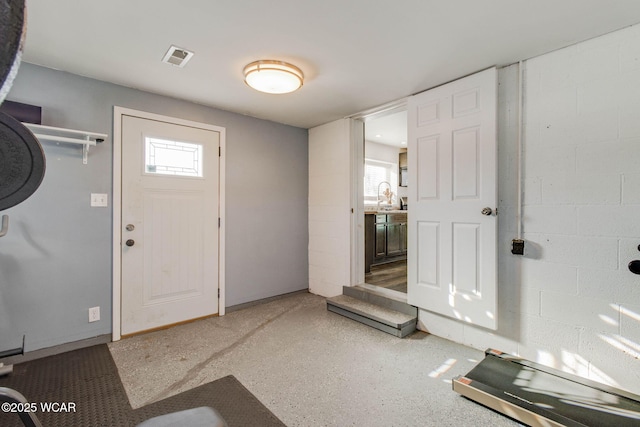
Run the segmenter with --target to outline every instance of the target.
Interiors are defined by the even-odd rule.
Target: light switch
[[[108,195],[103,193],[91,193],[91,207],[107,207],[108,205],[108,198],[107,200]]]

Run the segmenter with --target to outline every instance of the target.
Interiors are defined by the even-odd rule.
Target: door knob
[[[486,207],[481,210],[482,215],[489,216],[493,213],[493,210],[489,207]]]
[[[126,246],[130,247],[134,246],[135,242],[133,239],[129,239],[125,242]]]
[[[135,228],[136,227],[132,224],[127,224],[125,228],[126,228],[127,231],[133,231]]]

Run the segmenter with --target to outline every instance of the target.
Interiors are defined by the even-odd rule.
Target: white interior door
[[[123,335],[149,330],[218,313],[219,264],[218,249],[219,187],[219,156],[220,132],[153,119],[122,115],[122,130],[121,307],[121,330]]]
[[[497,70],[493,68],[414,96],[409,99],[408,156],[409,160],[408,265],[408,302],[412,305],[469,323],[492,329],[497,329],[496,299],[497,277],[496,241],[497,237],[496,209],[497,203],[496,121],[497,101]]]

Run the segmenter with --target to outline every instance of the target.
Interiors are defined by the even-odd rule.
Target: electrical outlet
[[[93,207],[107,207],[108,205],[108,195],[103,193],[91,193],[91,201],[90,206]]]
[[[89,322],[95,322],[100,320],[100,306],[96,307],[89,308],[88,312],[89,316]]]

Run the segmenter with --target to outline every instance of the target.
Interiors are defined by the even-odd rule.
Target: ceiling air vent
[[[167,52],[161,61],[169,64],[183,68],[195,53],[172,45]]]

